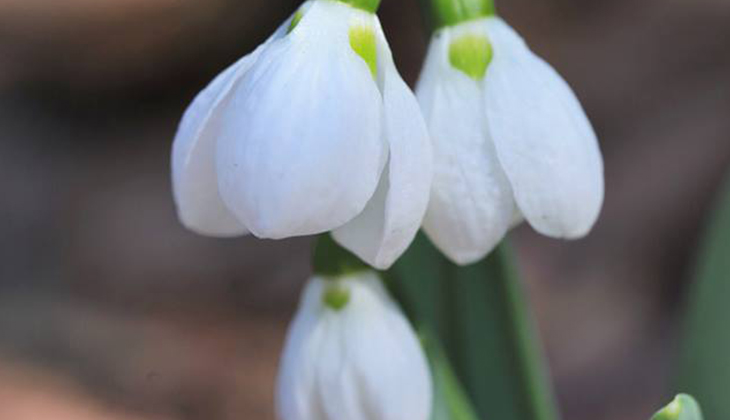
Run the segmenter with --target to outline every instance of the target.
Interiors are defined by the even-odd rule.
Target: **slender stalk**
[[[507,245],[503,245],[485,260],[465,267],[459,267],[448,261],[423,235],[419,235],[408,251],[385,276],[397,299],[405,308],[414,324],[428,328],[440,339],[449,360],[480,418],[493,418],[503,420],[558,420],[558,416],[542,355],[522,286]]]
[[[445,26],[452,26],[467,21],[477,19],[495,14],[496,12],[493,0],[421,0],[422,9],[433,32]]]
[[[316,242],[313,254],[312,263],[314,273],[325,278],[342,276],[361,271],[372,270],[369,266],[353,254],[340,246],[335,242],[329,234],[324,234],[319,236]]]
[[[429,328],[419,328],[419,334],[431,368],[434,384],[434,409],[431,420],[479,420],[469,400],[462,385],[457,378],[440,342],[434,333]]]
[[[502,274],[499,279],[503,287],[506,315],[509,329],[512,333],[512,340],[523,387],[526,391],[524,395],[526,406],[531,413],[530,418],[536,420],[557,420],[559,417],[552,390],[548,377],[546,365],[536,333],[533,325],[524,290],[520,282],[511,251],[503,244],[496,251],[496,256],[501,267]]]
[[[558,417],[541,350],[535,332],[524,292],[507,244],[503,244],[486,259],[475,264],[463,267],[452,266],[452,277],[443,279],[453,291],[449,297],[444,293],[445,298],[453,299],[450,330],[458,332],[451,336],[455,342],[445,342],[446,347],[450,350],[456,370],[464,382],[481,416],[491,415],[497,418],[512,420],[557,420]]]
[[[697,267],[686,304],[686,311],[678,362],[678,374],[675,385],[679,390],[690,392],[701,403],[706,419],[730,419],[730,402],[728,398],[730,386],[730,364],[727,359],[730,354],[730,329],[727,324],[730,316],[730,254],[730,176],[717,197],[711,222],[705,227],[704,237],[697,254]]]
[[[373,13],[375,13],[379,7],[381,0],[335,0],[344,3],[349,4],[354,7]]]

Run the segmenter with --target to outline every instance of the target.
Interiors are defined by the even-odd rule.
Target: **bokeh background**
[[[273,419],[273,389],[278,357],[288,322],[309,269],[310,240],[262,241],[251,238],[219,240],[200,237],[184,230],[177,222],[170,191],[169,152],[178,119],[189,101],[216,73],[261,42],[297,5],[297,0],[0,0],[0,315],[0,420],[192,420]],[[687,287],[691,280],[697,244],[730,161],[730,2],[726,0],[501,0],[499,10],[573,86],[599,132],[606,163],[607,200],[601,220],[587,239],[569,243],[542,238],[524,226],[512,234],[566,420],[644,420],[676,390],[670,386]],[[427,42],[416,0],[384,0],[380,14],[399,67],[409,84],[416,80]]]

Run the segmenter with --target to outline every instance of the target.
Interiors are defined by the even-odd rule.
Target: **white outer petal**
[[[379,269],[388,269],[411,243],[421,225],[428,203],[432,174],[432,152],[427,129],[415,97],[398,72],[393,61],[391,52],[379,23],[376,30],[378,45],[378,75],[383,98],[383,135],[389,147],[389,162],[375,194],[362,213],[354,220],[333,232],[333,237],[338,243],[347,248],[371,265]]]
[[[235,84],[256,62],[261,53],[272,41],[281,37],[290,23],[291,16],[266,42],[219,74],[211,83],[199,93],[185,111],[174,140],[171,163],[173,194],[181,222],[189,229],[201,234],[213,236],[235,236],[247,234],[248,230],[228,209],[219,194],[215,157],[216,144],[219,134],[222,114]]]
[[[483,29],[478,26],[463,26],[442,29],[432,39],[426,61],[416,92],[429,128],[434,149],[434,177],[429,205],[424,222],[424,230],[436,246],[453,261],[459,264],[468,264],[481,260],[501,241],[510,227],[516,208],[509,183],[500,165],[486,125],[483,96],[480,84],[452,66],[449,61],[449,47],[452,41],[462,35]]]
[[[337,281],[350,291],[350,302],[339,312],[322,305],[322,295],[329,280],[314,278],[307,285],[298,311],[288,333],[277,386],[277,412],[280,420],[425,420],[429,418],[432,402],[432,386],[429,368],[415,333],[401,311],[388,295],[376,273],[364,272]]]
[[[319,352],[319,344],[327,337],[323,337],[323,324],[319,321],[323,310],[321,303],[324,286],[323,280],[314,278],[308,282],[302,295],[298,310],[288,330],[285,346],[280,363],[280,367],[277,381],[276,398],[277,418],[291,420],[319,420],[323,418],[322,409],[319,405],[319,397],[314,386],[316,364],[309,362],[317,359]]]
[[[380,135],[380,96],[366,63],[350,48],[348,30],[351,23],[372,24],[374,16],[337,2],[315,1],[290,35],[272,43],[236,88],[226,114],[217,151],[219,186],[223,200],[256,237],[275,239],[321,233],[343,225],[361,212],[375,191],[386,157],[385,145]]]
[[[500,161],[511,183],[519,208],[531,225],[539,232],[549,236],[565,238],[578,238],[587,234],[599,216],[604,194],[603,163],[596,136],[578,100],[566,82],[546,63],[530,51],[519,36],[499,18],[489,18],[487,24],[487,30],[494,49],[494,58],[487,71],[485,89],[487,119]]]

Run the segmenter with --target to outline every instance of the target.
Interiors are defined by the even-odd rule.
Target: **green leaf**
[[[728,322],[730,318],[730,183],[728,183],[718,204],[718,209],[706,234],[698,261],[697,279],[690,292],[688,313],[680,355],[678,385],[682,389],[688,391],[702,402],[703,411],[709,419],[730,419],[730,326]]]
[[[434,400],[431,420],[478,420],[474,410],[461,384],[457,378],[440,344],[434,334],[427,329],[421,329],[422,343],[429,361],[434,384]]]
[[[673,401],[654,415],[651,420],[702,420],[703,418],[699,405],[692,396],[684,394],[679,394]]]
[[[480,418],[491,418],[505,420],[553,420],[558,419],[541,352],[534,337],[534,331],[521,285],[512,263],[510,253],[504,245],[484,261],[465,267],[459,267],[451,263],[436,250],[421,233],[408,251],[386,275],[392,290],[416,325],[425,325],[433,330],[444,344],[448,358],[452,361],[456,374],[465,387]]]

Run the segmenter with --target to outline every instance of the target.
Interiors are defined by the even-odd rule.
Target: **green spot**
[[[493,57],[493,49],[487,37],[482,35],[465,35],[453,41],[449,48],[449,60],[452,66],[461,71],[473,79],[478,81],[482,79],[486,72],[487,68]]]
[[[324,293],[322,299],[324,304],[328,307],[336,311],[340,311],[349,303],[350,299],[350,294],[349,290],[338,285],[330,285]]]
[[[303,14],[301,10],[298,10],[294,15],[292,19],[289,27],[287,31],[287,34],[291,33],[300,22],[303,18]]]
[[[363,27],[352,27],[349,32],[349,36],[351,48],[366,62],[374,78],[377,78],[377,54],[376,37],[374,32],[371,28]]]

